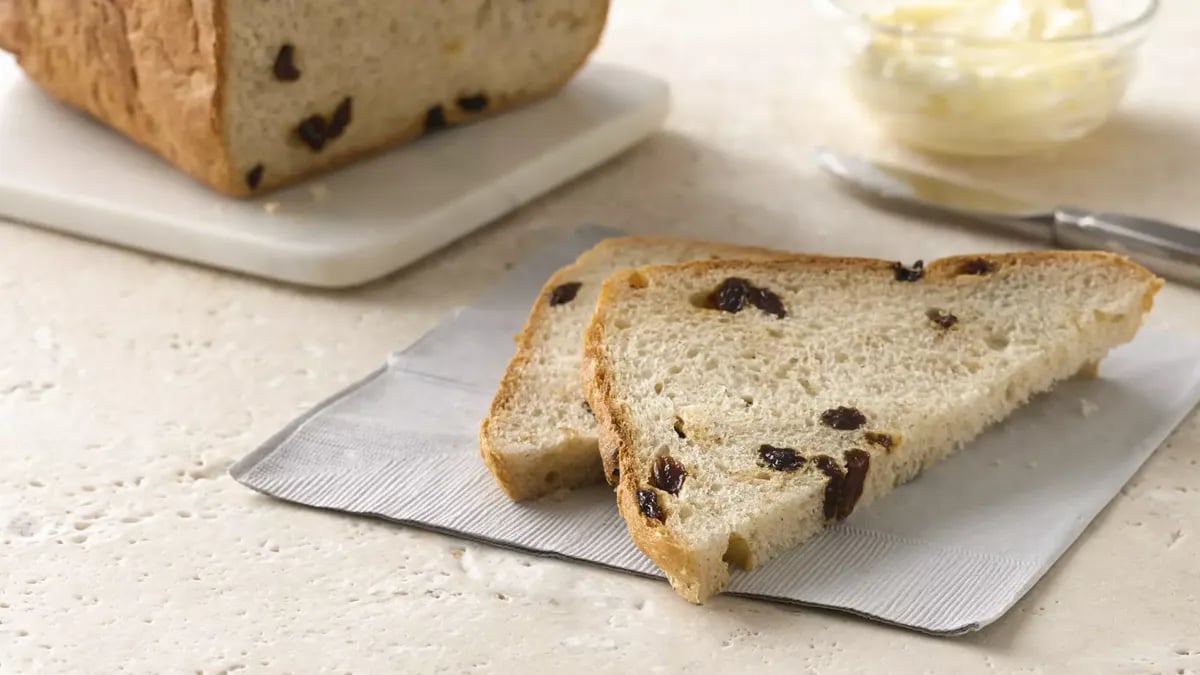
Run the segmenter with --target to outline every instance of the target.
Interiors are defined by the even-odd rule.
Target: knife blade
[[[1000,227],[1012,233],[1063,248],[1109,251],[1125,255],[1165,278],[1200,286],[1200,231],[1159,220],[1132,215],[1095,211],[1077,207],[1034,204],[1001,192],[957,182],[898,166],[870,160],[822,147],[815,151],[818,165],[850,186],[893,205],[905,205],[970,219]]]

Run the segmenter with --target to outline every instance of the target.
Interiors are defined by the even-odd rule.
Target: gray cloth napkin
[[[998,619],[1040,578],[1200,399],[1200,344],[1167,334],[1144,332],[1131,344],[1114,351],[1102,366],[1100,379],[1066,382],[1030,404],[949,459],[806,544],[751,572],[734,574],[728,592],[783,602],[832,608],[934,634],[953,635],[976,630]],[[574,231],[523,263],[475,305],[460,310],[367,378],[315,407],[231,468],[232,477],[256,491],[304,505],[378,517],[529,552],[593,563],[642,575],[661,576],[654,565],[632,545],[609,490],[599,485],[553,501],[513,504],[499,491],[479,458],[476,432],[514,347],[510,337],[519,330],[542,283],[554,270],[612,231],[590,226]]]

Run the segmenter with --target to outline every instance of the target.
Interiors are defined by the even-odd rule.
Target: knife
[[[963,184],[900,167],[868,160],[826,148],[817,148],[816,155],[819,166],[854,187],[889,203],[919,207],[995,225],[1023,237],[1032,238],[1063,248],[1110,251],[1124,255],[1163,277],[1200,286],[1200,232],[1167,222],[1131,215],[1095,211],[1067,206],[1046,207],[1028,203],[1005,194]]]

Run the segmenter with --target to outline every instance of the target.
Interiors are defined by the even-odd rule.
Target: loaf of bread
[[[283,2],[224,0],[0,0],[0,47],[14,53],[27,76],[52,96],[87,113],[164,157],[175,166],[225,194],[244,196],[282,186],[448,125],[474,120],[553,93],[572,77],[597,45],[607,18],[607,0],[290,0]]]
[[[749,569],[806,540],[913,477],[1052,384],[1095,366],[1111,348],[1133,338],[1162,282],[1118,255],[1058,251],[942,259],[922,268],[877,260],[801,257],[784,261],[720,261],[645,268],[617,273],[603,284],[594,317],[586,331],[586,392],[601,429],[602,450],[615,453],[619,462],[618,506],[635,544],[664,571],[678,593],[696,603],[724,589],[732,566]]]
[[[602,475],[595,420],[585,401],[579,380],[583,330],[591,316],[604,278],[621,269],[652,264],[735,257],[746,259],[786,256],[782,251],[684,239],[651,237],[620,237],[605,240],[579,256],[576,261],[553,274],[535,300],[514,352],[478,436],[482,457],[501,488],[514,500],[537,498],[558,490],[601,481]]]

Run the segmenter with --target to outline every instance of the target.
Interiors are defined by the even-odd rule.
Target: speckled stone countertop
[[[302,509],[254,494],[227,477],[227,467],[304,409],[377,366],[387,352],[419,337],[451,306],[469,301],[554,229],[594,221],[638,232],[675,233],[810,250],[903,259],[1032,245],[989,233],[879,212],[834,189],[811,163],[811,146],[825,142],[895,157],[904,153],[880,141],[842,98],[829,68],[828,32],[805,1],[760,0],[744,15],[718,0],[617,2],[599,59],[636,65],[667,77],[675,93],[667,130],[623,157],[386,281],[346,292],[313,292],[269,284],[0,222],[0,672],[295,672],[806,672],[822,674],[880,672],[1200,673],[1200,425],[1188,420],[1057,565],[1005,619],[981,633],[953,639],[928,637],[837,614],[721,597],[700,609],[682,601],[664,584],[585,566],[531,557],[389,524]],[[1124,210],[1200,224],[1200,87],[1195,87],[1200,3],[1168,2],[1145,53],[1144,66],[1120,117],[1095,136],[1053,157],[939,165],[1031,197]],[[1150,324],[1200,335],[1200,292],[1169,285],[1160,295]]]

